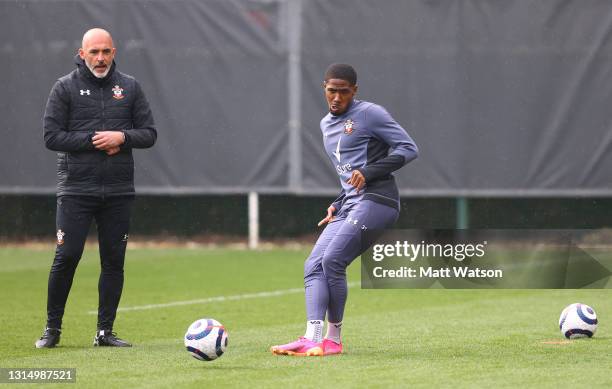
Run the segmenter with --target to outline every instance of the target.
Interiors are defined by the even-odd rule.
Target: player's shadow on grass
[[[189,369],[198,370],[207,369],[205,370],[210,370],[235,371],[257,371],[261,370],[260,368],[241,365],[239,366],[231,366],[227,365],[222,362],[218,362],[212,361],[206,362],[202,361],[199,366],[198,364],[189,367]]]
[[[95,348],[90,343],[89,345],[85,344],[70,344],[66,345],[64,344],[60,344],[52,348],[46,349],[51,351],[56,350],[68,350],[72,351],[79,350],[94,350]]]
[[[570,342],[608,342],[612,340],[612,337],[608,336],[599,336],[595,335],[594,337],[590,338],[585,338],[571,339]]]
[[[374,351],[373,349],[356,349],[347,351],[343,354],[338,356],[326,357],[327,358],[336,358],[341,359],[346,356],[346,357],[367,358],[371,359]],[[384,356],[385,354],[385,359],[404,359],[413,357],[418,354],[416,351],[405,351],[405,352],[394,350],[386,350]],[[376,352],[380,351],[377,348]]]

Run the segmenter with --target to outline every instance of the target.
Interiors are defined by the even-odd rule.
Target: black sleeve
[[[51,150],[69,152],[76,151],[95,150],[91,139],[95,131],[67,131],[70,106],[70,100],[69,93],[61,82],[57,81],[53,87],[48,98],[43,119],[43,123],[44,139],[46,147]]]
[[[363,174],[366,183],[377,178],[387,175],[405,165],[405,158],[401,155],[395,154],[391,154],[386,157],[379,160],[374,163],[363,168],[357,169]]]
[[[125,142],[120,148],[150,148],[155,144],[157,137],[157,132],[154,125],[153,116],[148,102],[138,82],[136,80],[135,85],[136,96],[132,108],[132,118],[133,128],[129,129],[123,129],[125,136]]]
[[[418,148],[414,141],[408,134],[391,116],[382,106],[372,106],[367,112],[367,119],[372,136],[387,144],[392,151],[386,156],[358,170],[364,175],[366,185],[373,180],[390,174],[416,158],[418,155]]]

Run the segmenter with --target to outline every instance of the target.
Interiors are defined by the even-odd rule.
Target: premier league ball
[[[559,321],[559,327],[562,333],[566,338],[571,339],[587,337],[592,337],[596,331],[598,323],[597,317],[594,309],[587,305],[579,303],[575,303],[566,307],[562,312]]]
[[[207,318],[197,320],[190,325],[184,337],[184,343],[187,350],[193,357],[199,360],[206,361],[214,360],[221,356],[225,352],[228,342],[228,334],[224,326],[219,322],[213,319]]]

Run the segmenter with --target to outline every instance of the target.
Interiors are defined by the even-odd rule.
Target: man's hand
[[[112,150],[118,147],[125,142],[125,137],[123,132],[119,131],[97,131],[93,137],[92,136],[92,141],[95,148],[99,150],[106,151]],[[109,155],[114,154],[119,151],[116,151]]]
[[[119,147],[116,147],[112,148],[104,150],[105,151],[107,155],[111,156],[118,153],[120,150],[120,148]]]
[[[334,206],[330,206],[327,210],[327,216],[318,223],[318,226],[322,226],[324,224],[328,223],[332,221],[334,217],[333,214],[336,210]]]
[[[366,182],[365,183],[365,178],[362,173],[358,170],[354,170],[351,176],[347,181],[348,184],[351,185],[357,189],[357,193],[365,186]]]

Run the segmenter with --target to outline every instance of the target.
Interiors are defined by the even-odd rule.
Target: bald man
[[[43,119],[44,139],[47,148],[57,152],[57,175],[56,250],[48,281],[47,324],[42,336],[34,345],[38,348],[51,348],[59,343],[64,311],[76,268],[81,257],[91,223],[95,220],[97,227],[101,265],[97,329],[93,346],[130,347],[129,343],[117,337],[112,330],[124,282],[124,260],[129,231],[130,213],[134,195],[134,165],[132,149],[153,147],[157,137],[151,110],[139,83],[132,77],[117,71],[114,57],[116,52],[110,32],[95,27],[84,34],[81,47],[75,57],[76,69],[59,79],[51,89]]]

